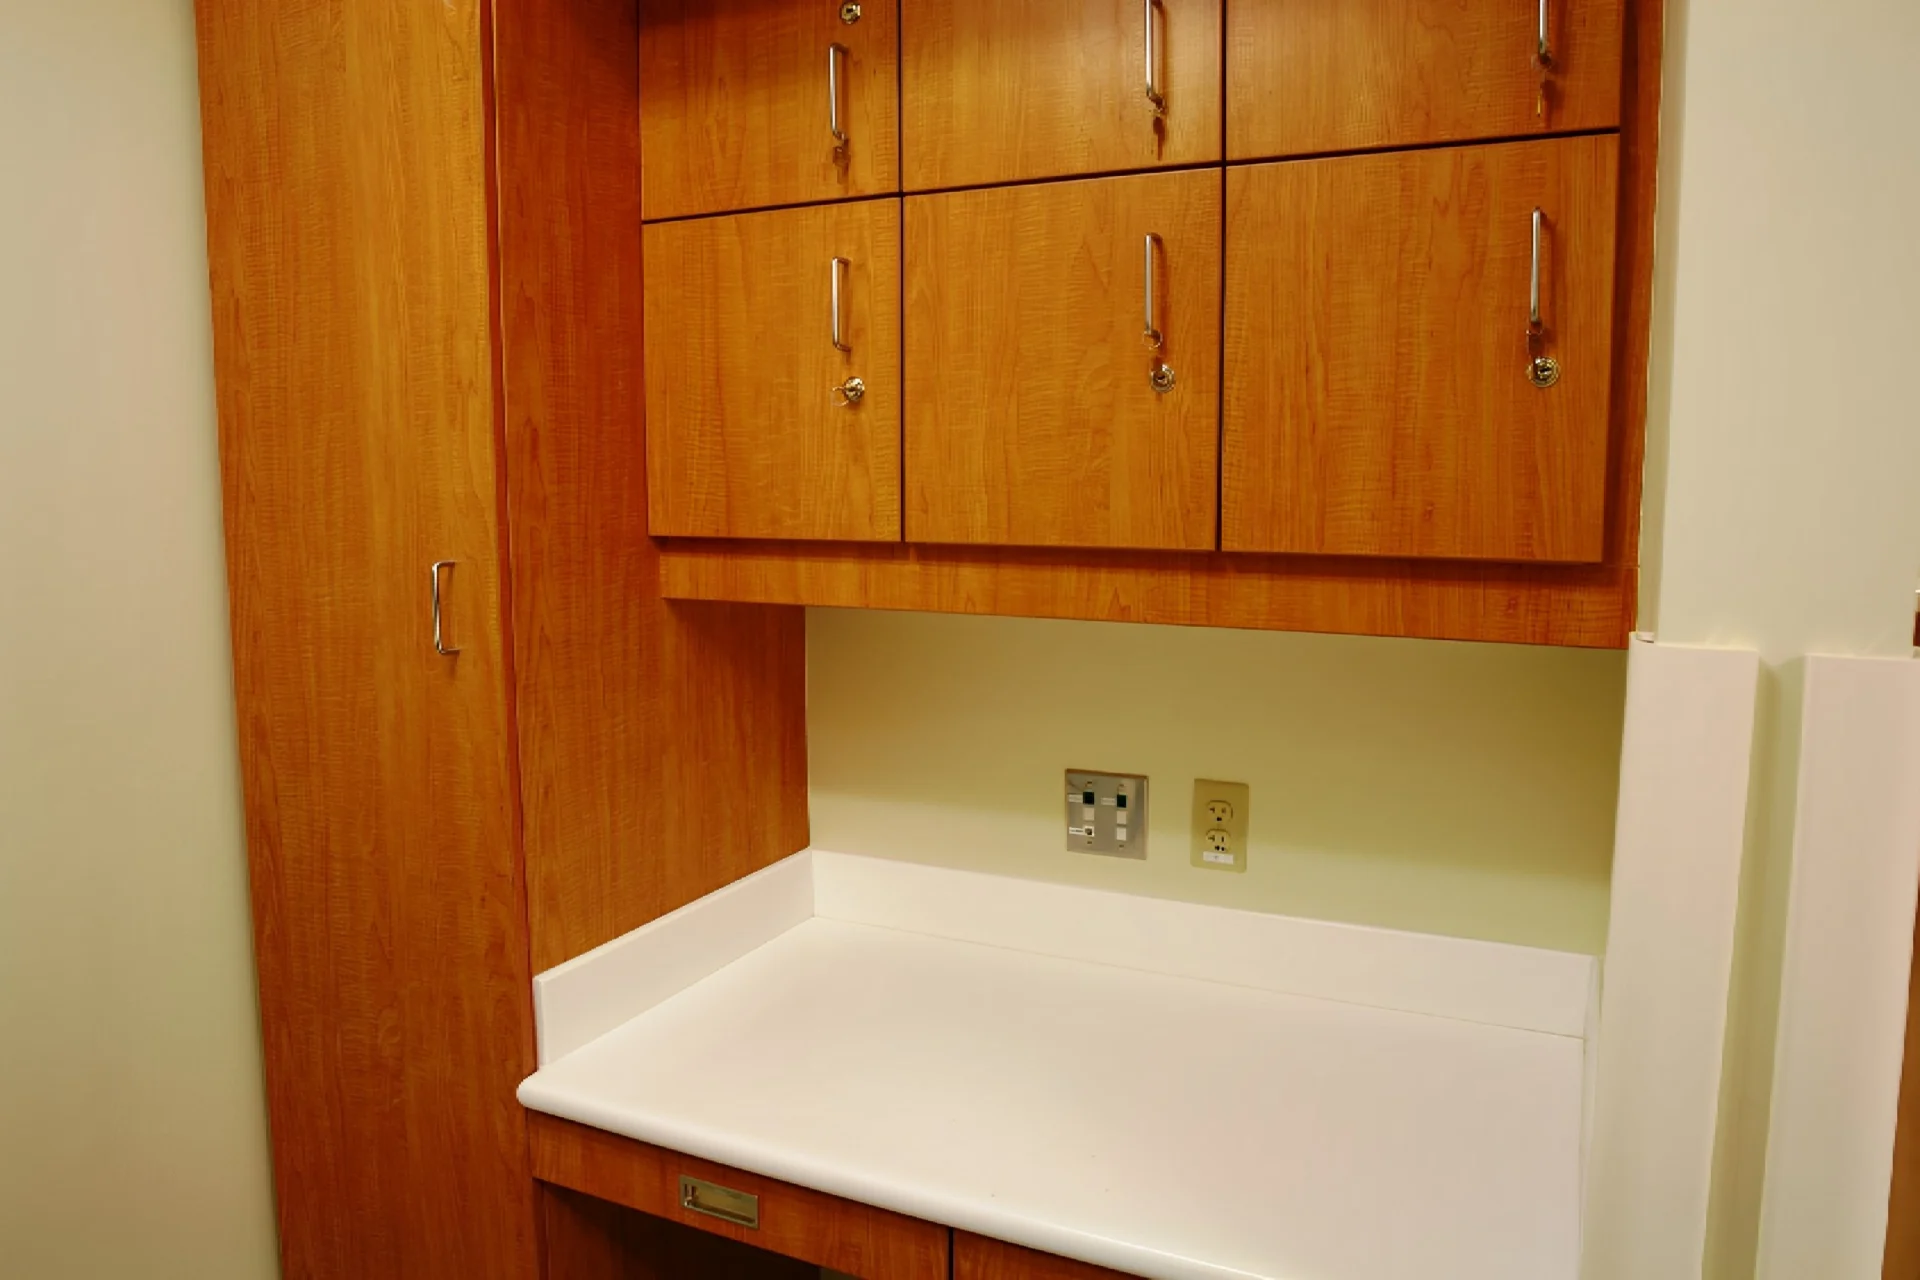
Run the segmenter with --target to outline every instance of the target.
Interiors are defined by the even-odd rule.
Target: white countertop
[[[1572,1280],[1577,1272],[1584,1039],[1159,973],[814,915],[790,925],[604,1034],[546,1064],[520,1090],[529,1108],[892,1210],[1152,1278],[1256,1276],[1284,1280]]]

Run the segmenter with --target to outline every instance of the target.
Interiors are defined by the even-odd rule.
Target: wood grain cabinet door
[[[1210,549],[1215,545],[1220,351],[1220,170],[1202,170],[910,197],[907,206],[906,426],[907,534],[910,541],[1042,546]],[[1172,382],[1157,389],[1152,374],[1164,366]],[[1157,350],[1145,340],[1149,324],[1161,334]]]
[[[1221,159],[1221,0],[907,0],[902,17],[901,93],[906,187],[914,191],[1200,163]]]
[[[1131,1280],[1125,1274],[1084,1263],[1038,1252],[977,1235],[956,1231],[953,1240],[953,1280]]]
[[[1291,162],[1229,170],[1222,544],[1225,550],[1592,563],[1603,556],[1611,378],[1617,139],[1590,137]],[[1531,340],[1535,209],[1541,210],[1538,262],[1541,334]],[[1556,360],[1560,380],[1543,389],[1530,376],[1535,356]]]
[[[1227,10],[1227,154],[1233,160],[1617,127],[1620,121],[1624,0],[1252,0],[1234,0]]]
[[[654,219],[878,195],[898,191],[898,0],[860,0],[857,17],[839,0],[641,0],[642,216]]]
[[[648,225],[644,230],[646,411],[651,530],[654,535],[798,539],[897,540],[900,535],[900,202],[881,200]]]

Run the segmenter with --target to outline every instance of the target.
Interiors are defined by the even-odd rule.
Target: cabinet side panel
[[[658,552],[648,536],[642,386],[638,17],[636,0],[500,0],[496,6],[501,317],[504,354],[505,438],[519,741],[533,969],[551,967],[805,846],[804,619],[798,609],[667,603],[661,597]]]
[[[485,5],[479,0],[420,6],[370,0],[202,1],[198,16],[211,274],[236,686],[266,1074],[283,1268],[288,1277],[445,1280],[536,1275],[535,1202],[516,1084],[532,1066],[532,1024],[515,822],[498,532],[487,187]],[[453,560],[443,576],[449,657],[434,652],[428,565]]]

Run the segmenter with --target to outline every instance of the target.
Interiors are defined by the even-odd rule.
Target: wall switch
[[[1143,776],[1099,773],[1079,770],[1066,771],[1066,848],[1070,851],[1139,859],[1147,857],[1147,779]]]
[[[1192,865],[1202,869],[1244,872],[1247,866],[1247,839],[1250,790],[1247,784],[1204,780],[1195,780],[1192,814]]]

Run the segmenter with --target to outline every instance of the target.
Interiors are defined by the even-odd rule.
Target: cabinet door
[[[1232,0],[1228,20],[1227,156],[1244,159],[1614,127],[1620,123],[1624,0],[1358,0]],[[1544,68],[1540,57],[1543,15],[1548,55]]]
[[[1584,562],[1602,557],[1610,406],[1617,138],[1593,137],[1281,163],[1229,170],[1222,545],[1226,550]],[[1538,263],[1542,333],[1536,343],[1530,332],[1536,209],[1541,211]],[[1542,389],[1529,376],[1536,355],[1558,361],[1559,382]]]
[[[909,191],[1208,162],[1220,159],[1221,0],[912,0],[903,15],[901,100],[906,147],[902,168]]]
[[[988,1238],[956,1231],[953,1242],[954,1280],[1131,1280],[1123,1273],[1027,1249]]]
[[[657,536],[896,540],[900,537],[900,205],[895,199],[649,225],[644,231],[646,400],[651,530]]]
[[[1219,375],[1221,171],[1207,170],[919,196],[907,200],[907,426],[908,537],[912,541],[1014,545],[1204,549],[1215,546]],[[1169,369],[1172,385],[1157,389],[1152,374]],[[1149,325],[1161,334],[1158,350],[1145,340]]]
[[[897,0],[862,0],[856,9],[837,0],[641,0],[642,214],[652,219],[868,196],[898,191]]]

